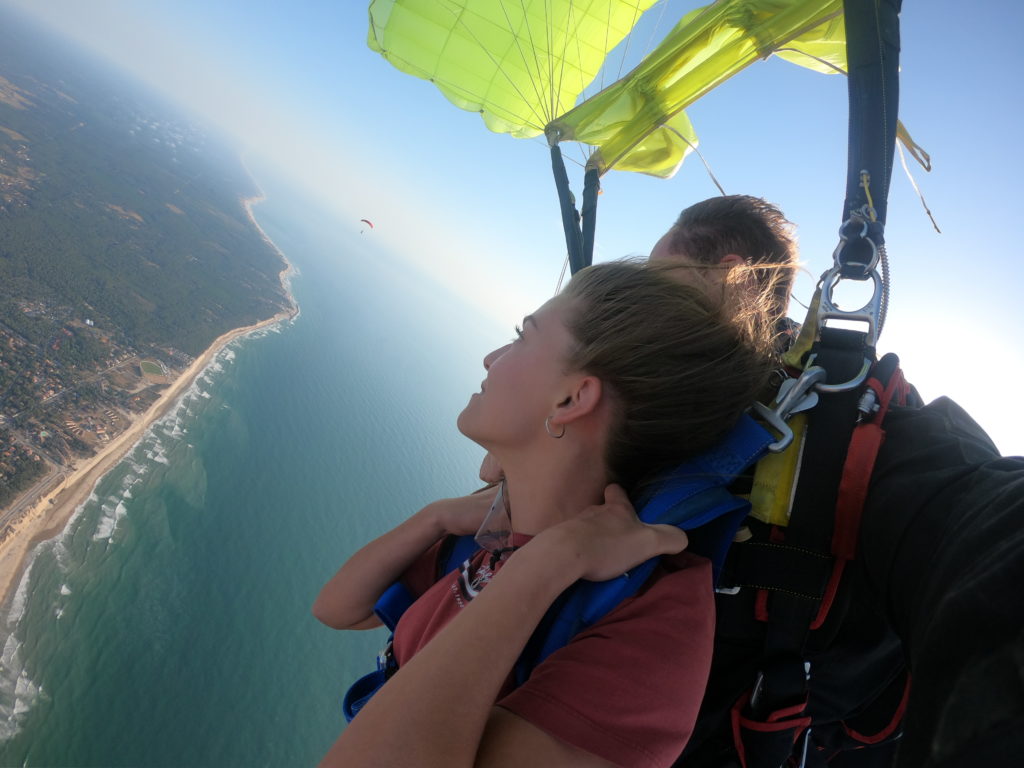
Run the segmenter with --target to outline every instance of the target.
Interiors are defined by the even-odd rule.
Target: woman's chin
[[[471,419],[466,415],[471,406],[467,405],[458,416],[456,424],[458,430],[465,436],[474,439],[470,433],[473,430],[467,431],[467,428],[471,428]]]

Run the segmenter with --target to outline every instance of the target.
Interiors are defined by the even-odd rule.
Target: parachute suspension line
[[[565,273],[569,263],[568,252],[563,262],[559,277],[555,288],[554,295],[558,295],[561,291],[565,275]]]
[[[560,60],[557,65],[553,56],[555,41],[554,37],[555,31],[550,15],[548,15],[549,44],[548,49],[549,53],[548,58],[551,85],[550,94],[551,107],[549,120],[555,118],[561,110],[557,95],[561,92],[561,88],[564,78],[566,59],[565,53],[569,46],[569,35],[563,35],[563,41],[560,53]],[[575,17],[575,3],[571,0],[568,9],[567,20]],[[550,10],[550,0],[545,0],[545,7]]]
[[[577,163],[585,169],[589,158],[588,152],[582,144],[577,143],[576,146],[582,159],[578,161],[573,158],[569,158],[572,162]],[[611,4],[606,6],[608,11],[605,28],[605,50],[608,46],[609,29],[611,25]],[[585,93],[586,88],[586,84],[583,80],[583,72],[580,68],[580,78],[579,93],[584,101],[586,98]],[[582,50],[580,44],[580,39],[576,35],[575,40],[577,58],[582,60]],[[571,26],[575,26],[575,2],[570,2]],[[566,57],[565,52],[568,46],[568,35],[566,41],[566,45],[563,49],[563,72]],[[560,91],[563,79],[560,75],[559,86]],[[602,80],[603,78],[603,66],[602,68]]]
[[[902,140],[897,143],[896,147],[899,153],[901,164],[906,174],[934,228],[937,233],[941,234],[941,230],[938,225],[918,185],[910,172],[902,145]],[[915,159],[921,160],[915,155]],[[915,151],[911,150],[912,154]]]
[[[626,45],[619,63],[619,69],[616,75],[616,80],[620,79],[622,75],[622,71],[628,54],[632,36],[632,30],[637,22],[639,11],[639,7],[634,4],[634,14],[632,24],[630,28],[630,32],[626,37]]]
[[[561,62],[557,84],[557,92],[560,92],[565,78],[566,52],[569,46],[569,36],[565,34],[561,54]],[[568,18],[569,26],[575,27],[575,2],[570,2],[568,13]],[[580,55],[579,39],[576,37],[577,56]],[[557,117],[552,109],[552,118]],[[582,92],[582,86],[579,91]]]
[[[606,5],[607,15],[605,29],[605,35],[604,50],[609,50],[608,42],[610,35],[611,17],[612,13],[611,4]],[[606,74],[605,68],[603,65],[600,70],[600,74],[599,91],[604,89]]]
[[[555,89],[553,59],[554,35],[553,24],[551,23],[550,4],[550,0],[544,0],[545,30],[547,61],[548,110],[547,119],[553,119],[555,115]],[[521,5],[524,1],[525,0],[521,0]]]
[[[651,33],[641,56],[641,60],[645,59],[654,47],[655,38],[664,18],[665,11],[668,4],[667,2],[661,2],[659,14],[657,21],[653,24]]]
[[[784,52],[791,52],[800,54],[816,61],[819,63],[832,69],[837,73],[845,76],[848,74],[846,70],[830,62],[825,59],[796,48],[786,47],[774,49],[773,53]]]
[[[589,158],[586,150],[582,144],[576,143],[577,150],[580,154],[581,159],[569,158],[570,161],[576,163],[585,168]],[[585,99],[586,84],[583,79],[583,70],[580,68],[579,98]],[[605,48],[607,51],[607,44],[610,24],[611,12],[611,6],[608,4],[608,15],[607,22],[605,26]],[[582,49],[580,45],[580,39],[577,35],[574,40],[576,49],[577,60],[582,60]],[[575,26],[575,2],[570,3],[571,25]],[[563,71],[564,73],[565,56],[565,52],[568,46],[568,38],[566,38],[566,45],[563,49]],[[560,76],[559,88],[561,88],[563,78]]]
[[[505,77],[511,87],[517,94],[525,105],[530,103],[516,83],[501,66],[500,63],[474,33],[472,29],[462,20],[462,16],[450,8],[446,8],[454,18],[456,24],[461,26],[477,45],[491,61],[499,72]],[[547,121],[531,107],[530,111],[535,121],[534,127],[542,130]],[[535,83],[531,77],[536,97],[540,96]],[[526,64],[525,56],[520,48],[520,54]],[[526,118],[522,118],[523,123],[530,123]]]
[[[726,196],[727,194],[722,186],[717,179],[710,166],[696,145],[691,142],[676,129],[666,123],[663,127],[671,131],[684,142],[696,153],[703,164],[709,176],[719,191],[722,196]]]
[[[529,39],[530,47],[533,52],[533,62],[535,75],[531,73],[530,62],[520,43],[519,35],[514,36],[515,43],[526,72],[529,73],[537,104],[544,104],[542,89],[540,85],[541,81],[541,64],[537,54],[538,48],[533,38],[533,28],[528,22],[528,16],[524,0],[520,0],[519,4]],[[514,28],[504,1],[502,0],[501,5],[502,11],[505,16],[508,29],[513,30]],[[543,127],[551,119],[551,115],[539,115]]]

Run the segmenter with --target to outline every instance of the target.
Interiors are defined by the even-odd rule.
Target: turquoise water
[[[44,766],[301,766],[315,764],[342,728],[338,702],[342,687],[369,668],[382,638],[378,633],[339,633],[318,625],[308,610],[320,586],[352,550],[432,499],[471,490],[481,451],[456,433],[454,418],[481,378],[480,354],[505,339],[467,307],[412,274],[365,236],[351,234],[289,193],[266,186],[268,200],[254,211],[264,228],[298,269],[292,285],[302,311],[297,319],[232,344],[122,463],[102,480],[62,536],[42,546],[1,627],[4,633],[0,677],[0,764]]]

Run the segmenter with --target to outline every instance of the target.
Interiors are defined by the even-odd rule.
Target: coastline
[[[87,500],[97,483],[123,459],[139,442],[153,423],[164,415],[187,390],[221,350],[234,340],[264,328],[297,317],[299,310],[290,289],[289,278],[293,271],[293,266],[259,226],[252,214],[252,205],[265,199],[261,196],[241,200],[244,210],[265,241],[279,254],[285,265],[279,276],[291,307],[263,321],[229,331],[219,337],[182,372],[147,410],[133,421],[128,428],[92,457],[81,460],[38,500],[13,526],[13,531],[0,547],[0,605],[7,606],[23,577],[31,555],[37,545],[57,536],[65,529],[78,508]]]

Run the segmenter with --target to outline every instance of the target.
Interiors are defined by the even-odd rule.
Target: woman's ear
[[[718,263],[719,266],[727,267],[731,268],[737,266],[742,266],[747,264],[746,259],[739,255],[730,253],[723,256]]]
[[[589,375],[581,375],[571,380],[570,392],[568,396],[556,406],[554,414],[550,417],[550,423],[556,425],[569,423],[596,410],[602,400],[603,388],[601,380],[595,376]]]

